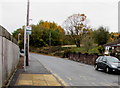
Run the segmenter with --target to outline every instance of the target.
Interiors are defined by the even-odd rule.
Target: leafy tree
[[[32,33],[30,39],[30,44],[31,46],[40,47],[44,46],[53,45],[51,46],[61,45],[63,41],[62,36],[63,34],[64,36],[64,30],[59,26],[55,23],[53,22],[44,21],[40,21],[37,25],[32,25]]]
[[[48,45],[50,46],[53,45],[51,46],[61,45],[62,40],[61,42],[62,37],[61,39],[61,32],[60,34],[59,30],[44,30],[43,32],[44,36],[43,34],[42,38],[44,41],[45,42],[46,42],[47,47]]]
[[[87,35],[83,37],[85,38],[82,39],[82,44],[83,44],[86,51],[87,52],[91,49],[93,48],[94,41],[91,35]]]
[[[97,31],[96,29],[93,33],[93,36],[95,43],[99,44],[97,45],[102,45],[107,43],[109,39],[110,38],[109,33],[107,29],[103,27],[99,27]]]
[[[73,15],[68,17],[64,22],[63,26],[65,29],[67,35],[70,35],[71,40],[73,40],[77,47],[80,47],[80,45],[83,35],[89,32],[89,30],[90,29],[86,28],[85,22],[86,18],[85,14],[73,14]]]
[[[42,23],[41,24],[36,26],[37,25],[31,25],[32,29],[32,34],[30,36],[30,46],[39,47],[41,47],[45,45],[44,40],[42,38],[44,28],[41,26],[40,26]]]

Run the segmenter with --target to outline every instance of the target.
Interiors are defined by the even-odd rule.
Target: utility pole
[[[29,34],[27,34],[26,37],[26,66],[29,66]],[[27,7],[27,21],[26,26],[29,26],[29,11],[30,5],[30,1],[28,0]]]
[[[29,34],[27,34],[27,28],[29,25],[29,7],[30,1],[28,0],[27,5],[27,12],[26,25],[24,28],[24,71],[26,71],[26,66],[29,66]]]
[[[29,7],[30,1],[28,0],[27,5],[27,21],[26,26],[29,26]]]

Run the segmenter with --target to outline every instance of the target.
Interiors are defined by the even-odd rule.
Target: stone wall
[[[94,65],[96,60],[98,56],[99,55],[93,54],[89,54],[91,55],[87,54],[76,53],[72,53],[68,52],[70,53],[66,53],[64,57],[69,59],[72,60],[83,63],[87,64]]]

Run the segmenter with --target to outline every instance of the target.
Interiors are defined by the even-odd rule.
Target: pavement
[[[64,86],[60,80],[56,77],[47,69],[43,66],[41,62],[34,58],[30,57],[29,66],[26,67],[26,71],[23,70],[25,69],[17,69],[17,70],[13,76],[13,77],[8,87],[9,88],[19,88],[17,87],[22,88],[28,88],[26,87],[31,88],[35,88],[37,87],[42,88],[42,86],[46,87],[51,86],[57,87],[59,86],[61,88]]]
[[[20,74],[19,77],[16,82],[15,86],[19,86],[23,85],[30,86],[61,86],[61,85],[52,74]]]

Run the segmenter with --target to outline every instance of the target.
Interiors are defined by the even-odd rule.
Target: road
[[[48,56],[37,54],[32,54],[31,52],[30,57],[30,58],[35,59],[37,60],[45,66],[45,68],[46,68],[54,74],[55,74],[65,81],[69,86],[118,86],[118,80],[120,75],[116,74],[110,74],[100,71],[98,71],[94,70],[94,67],[90,65],[85,64],[73,61],[61,58],[56,57]]]

